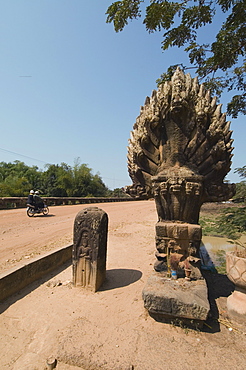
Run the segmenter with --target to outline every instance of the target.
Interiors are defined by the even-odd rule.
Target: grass
[[[205,236],[210,236],[223,237],[228,238],[234,240],[228,240],[228,242],[233,244],[237,247],[235,249],[240,257],[246,257],[246,247],[244,242],[239,241],[240,236],[246,233],[238,233],[238,225],[236,220],[234,225],[229,222],[231,218],[222,222],[220,221],[224,219],[225,211],[231,210],[232,215],[239,208],[241,209],[240,220],[238,221],[245,220],[245,211],[240,204],[236,204],[229,209],[227,204],[219,203],[221,204],[212,203],[208,204],[205,204],[201,209],[199,222],[202,228],[202,234]],[[221,249],[213,253],[214,255],[214,264],[218,273],[222,274],[226,274],[226,251]]]
[[[234,204],[229,207],[228,208],[228,204],[222,203],[207,203],[201,207],[200,217],[199,222],[202,227],[204,236],[215,236],[226,237],[235,240],[239,240],[241,236],[246,230],[246,207],[241,204]]]
[[[222,235],[218,229],[218,228],[216,220],[218,218],[215,216],[211,215],[210,217],[206,216],[201,216],[199,222],[202,228],[202,232],[204,236],[224,236],[223,233]]]
[[[226,274],[226,251],[224,250],[219,250],[214,253],[215,257],[215,261],[214,261],[216,269],[219,274]]]

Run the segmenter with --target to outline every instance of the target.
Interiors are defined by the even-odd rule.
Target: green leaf
[[[235,91],[235,94],[227,105],[228,114],[235,118],[241,113],[246,115],[246,83],[245,79],[246,73],[246,63],[245,59],[246,49],[246,13],[245,0],[210,0],[206,1],[202,0],[186,1],[182,2],[165,0],[150,0],[149,5],[146,6],[146,12],[143,21],[148,32],[154,32],[164,30],[163,39],[161,46],[164,51],[171,47],[183,48],[188,54],[191,66],[185,66],[184,69],[194,68],[199,78],[199,83],[203,82],[207,87],[220,96],[225,91]],[[113,22],[115,30],[120,31],[127,25],[129,20],[136,19],[141,16],[141,12],[140,5],[145,1],[124,0],[114,2],[109,7],[106,14],[108,14],[106,22],[110,23]],[[206,26],[216,21],[215,15],[219,14],[222,19],[223,23],[216,36],[216,34],[205,44],[198,44],[198,32],[206,32]],[[157,80],[158,84],[170,78],[170,69]]]
[[[160,31],[163,27],[163,29],[168,30],[174,22],[174,18],[175,16],[183,7],[182,3],[165,1],[162,1],[158,2],[153,2],[147,7],[146,8],[146,14],[145,18],[143,22],[146,26],[146,28],[149,32]]]
[[[124,28],[128,23],[128,19],[132,20],[132,19],[140,17],[141,13],[139,7],[140,3],[144,1],[138,0],[134,1],[130,0],[124,0],[122,1],[118,1],[109,6],[106,13],[107,15],[106,23],[112,23],[113,21],[114,27],[116,32],[122,31]]]

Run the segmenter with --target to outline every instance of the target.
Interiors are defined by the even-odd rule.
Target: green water
[[[214,266],[219,273],[226,274],[226,252],[228,251],[232,251],[234,248],[233,244],[232,244],[228,242],[228,238],[222,237],[203,236],[205,237],[202,238],[201,249],[205,248]],[[207,260],[205,255],[205,259],[204,261],[205,265],[207,264],[211,266],[211,262]]]
[[[209,253],[215,253],[219,250],[224,250],[225,252],[233,250],[234,248],[233,244],[230,244],[228,241],[229,239],[225,237],[220,237],[204,236],[202,239],[202,241],[205,247]]]

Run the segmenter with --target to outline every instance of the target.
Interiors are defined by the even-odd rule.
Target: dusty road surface
[[[152,201],[141,202],[140,207],[136,207],[138,202],[104,203],[97,204],[62,206],[50,207],[48,216],[39,215],[29,218],[26,213],[26,209],[0,210],[0,272],[15,266],[38,255],[56,248],[64,246],[72,243],[73,235],[73,224],[76,215],[81,209],[92,206],[101,208],[109,215],[109,233],[116,228],[120,228],[121,224],[131,223],[134,219],[137,225],[141,221],[145,222],[144,218],[151,222],[152,228],[154,232],[154,224],[157,219],[154,202]],[[152,241],[152,247],[155,242]]]
[[[210,320],[201,332],[156,321],[150,317],[143,307],[142,290],[153,269],[155,246],[154,238],[155,232],[154,227],[157,217],[153,200],[141,202],[113,203],[98,204],[109,214],[109,225],[107,267],[107,278],[99,292],[93,294],[71,285],[72,270],[70,265],[65,266],[24,289],[1,304],[0,323],[0,369],[19,370],[46,370],[46,360],[50,357],[57,359],[56,369],[61,370],[153,370],[171,370],[190,369],[212,370],[246,369],[245,349],[246,345],[245,327],[235,322],[227,322],[226,298],[219,295],[216,301],[220,313],[219,321]],[[25,210],[0,211],[1,262],[2,270],[32,258],[36,254],[71,243],[74,218],[79,210],[87,206],[80,206],[51,207],[49,217],[37,217],[30,219],[25,215]]]

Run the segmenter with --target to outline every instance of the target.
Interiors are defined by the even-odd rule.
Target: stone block
[[[149,278],[146,285],[143,290],[142,295],[144,302],[144,306],[154,318],[155,314],[159,317],[168,318],[177,318],[201,321],[206,321],[210,307],[207,296],[207,288],[205,280],[187,281],[185,279],[171,280],[162,276],[160,273],[153,273]]]
[[[156,223],[156,236],[159,237],[166,237],[170,239],[196,241],[200,241],[202,237],[202,229],[200,225],[194,224],[185,223],[165,222],[161,222],[163,221]]]
[[[167,237],[167,232],[166,223],[164,222],[158,222],[156,225],[156,235],[162,237]]]
[[[175,239],[188,239],[188,224],[182,224],[174,223],[173,226],[172,231],[174,240]]]
[[[246,290],[241,290],[237,288],[236,288],[234,292],[227,298],[227,304],[228,314],[230,318],[240,323],[241,324],[246,324]]]
[[[190,241],[200,241],[202,238],[202,229],[200,225],[193,224],[189,224],[188,229],[188,237]]]

